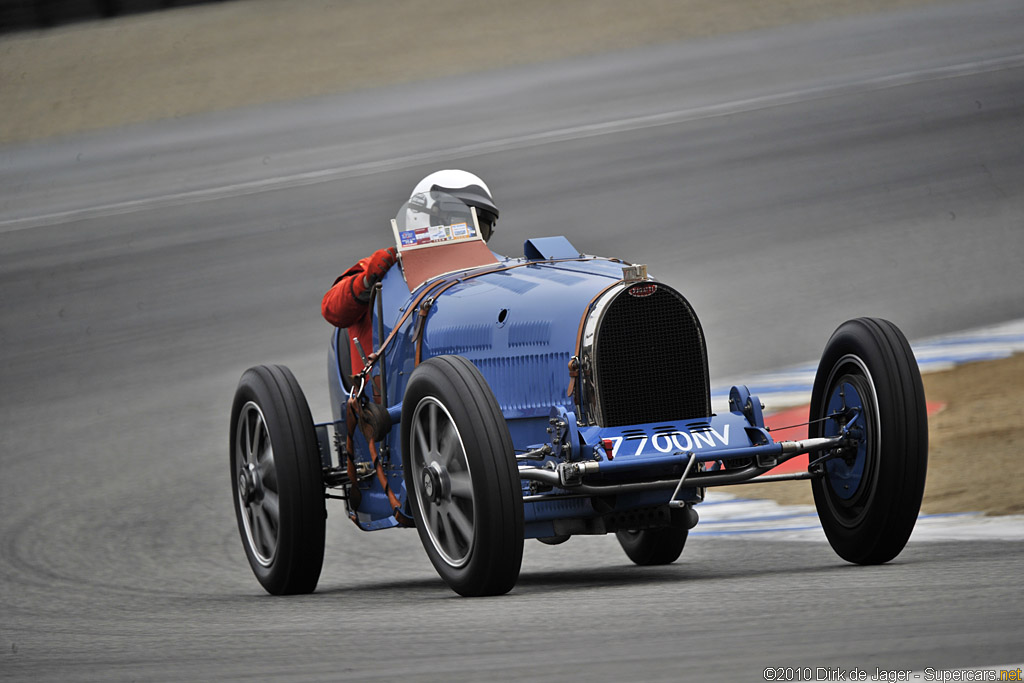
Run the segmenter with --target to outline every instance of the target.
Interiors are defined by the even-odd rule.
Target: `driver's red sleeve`
[[[367,257],[362,259],[339,277],[323,297],[321,311],[324,318],[333,325],[344,328],[356,326],[367,313],[367,304],[358,300],[353,289],[356,279],[363,277],[371,257]]]

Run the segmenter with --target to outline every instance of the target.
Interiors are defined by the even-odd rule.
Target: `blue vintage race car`
[[[927,421],[920,373],[904,335],[889,321],[864,317],[843,323],[828,340],[814,381],[807,440],[776,442],[765,427],[760,400],[741,385],[731,388],[728,412],[712,413],[706,342],[697,314],[679,291],[647,276],[645,267],[582,254],[562,236],[526,241],[523,258],[496,259],[479,240],[474,211],[452,196],[433,194],[411,200],[392,223],[402,259],[374,290],[374,349],[360,349],[365,366],[351,368],[348,334],[336,330],[328,352],[328,382],[334,419],[316,425],[294,375],[283,366],[256,366],[243,373],[231,412],[230,457],[237,523],[252,570],[267,591],[276,594],[313,592],[325,557],[326,499],[341,499],[351,520],[365,531],[415,525],[433,567],[454,591],[467,596],[505,594],[517,581],[526,537],[557,545],[574,535],[615,533],[628,558],[640,565],[666,564],[678,559],[708,487],[758,481],[809,478],[825,535],[839,556],[856,564],[886,563],[902,550],[915,524],[923,492],[927,459]],[[783,461],[809,452],[807,472],[763,476]]]

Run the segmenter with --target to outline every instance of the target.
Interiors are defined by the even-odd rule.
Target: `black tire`
[[[291,371],[282,366],[256,366],[243,373],[234,398],[230,430],[230,457],[234,506],[240,535],[252,570],[264,588],[273,595],[310,593],[316,588],[324,558],[326,511],[320,456],[314,425],[306,399]]]
[[[928,435],[925,395],[918,366],[906,338],[893,323],[881,319],[861,318],[843,323],[828,341],[815,377],[811,400],[809,437],[833,436],[840,430],[840,419],[821,420],[836,411],[862,405],[860,444],[842,457],[825,462],[825,475],[811,481],[814,500],[825,534],[837,555],[855,564],[882,564],[899,555],[915,526],[923,494],[927,467]]]
[[[640,566],[650,566],[670,564],[677,560],[681,554],[688,536],[688,528],[666,527],[657,529],[635,530],[620,530],[616,532],[616,537],[622,548],[631,561]]]
[[[464,596],[502,595],[516,584],[522,562],[524,523],[522,492],[511,438],[496,399],[476,366],[459,356],[438,356],[421,363],[412,374],[404,395],[402,418],[402,447],[407,495],[422,543],[437,572],[454,591]]]

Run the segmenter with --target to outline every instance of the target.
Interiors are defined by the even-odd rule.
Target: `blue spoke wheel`
[[[521,487],[512,443],[506,423],[492,391],[477,368],[466,359],[458,356],[438,356],[421,363],[412,374],[404,396],[402,416],[402,451],[407,494],[423,547],[439,575],[454,591],[464,596],[500,595],[509,592],[518,579],[523,553],[524,517]]]
[[[322,470],[315,428],[307,402],[293,374],[284,366],[257,366],[246,371],[242,376],[235,395],[231,416],[230,435],[230,462],[235,512],[243,546],[252,569],[261,585],[272,595],[313,592],[318,582],[324,557],[326,513]]]
[[[862,317],[842,324],[830,338],[819,365],[812,390],[810,437],[835,436],[847,428],[852,441],[846,446],[830,453],[819,476],[812,481],[814,500],[826,536],[839,557],[856,564],[877,564],[889,561],[900,553],[914,528],[922,499],[926,475],[928,443],[926,405],[920,374],[910,346],[901,331],[889,321]]]

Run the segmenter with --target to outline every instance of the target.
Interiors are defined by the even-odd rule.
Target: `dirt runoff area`
[[[308,0],[236,0],[92,22],[53,29],[0,36],[0,144],[241,106],[343,92],[348,90],[569,57],[854,14],[866,14],[943,0],[578,0],[508,0],[502,3],[468,0]]]
[[[980,511],[990,515],[1024,514],[1024,478],[1015,470],[1022,453],[1015,436],[1024,420],[1024,354],[1018,354],[1007,359],[962,365],[951,370],[923,375],[927,402],[945,404],[938,412],[929,417],[929,457],[923,511],[930,513]],[[809,483],[804,481],[743,485],[718,489],[741,497],[768,498],[784,504],[814,504]]]
[[[286,3],[275,0],[237,0],[0,37],[0,144],[133,123],[424,79],[848,15],[888,11],[941,0],[727,0],[510,0],[501,3],[465,0],[306,0]],[[1004,361],[970,365],[925,377],[927,400],[946,404],[930,421],[931,452],[924,507],[927,512],[984,511],[990,514],[1024,513],[1024,478],[1014,473],[1019,452],[1011,436],[1024,419],[1024,354]],[[764,497],[792,503],[812,502],[806,481],[727,488],[738,495]]]

